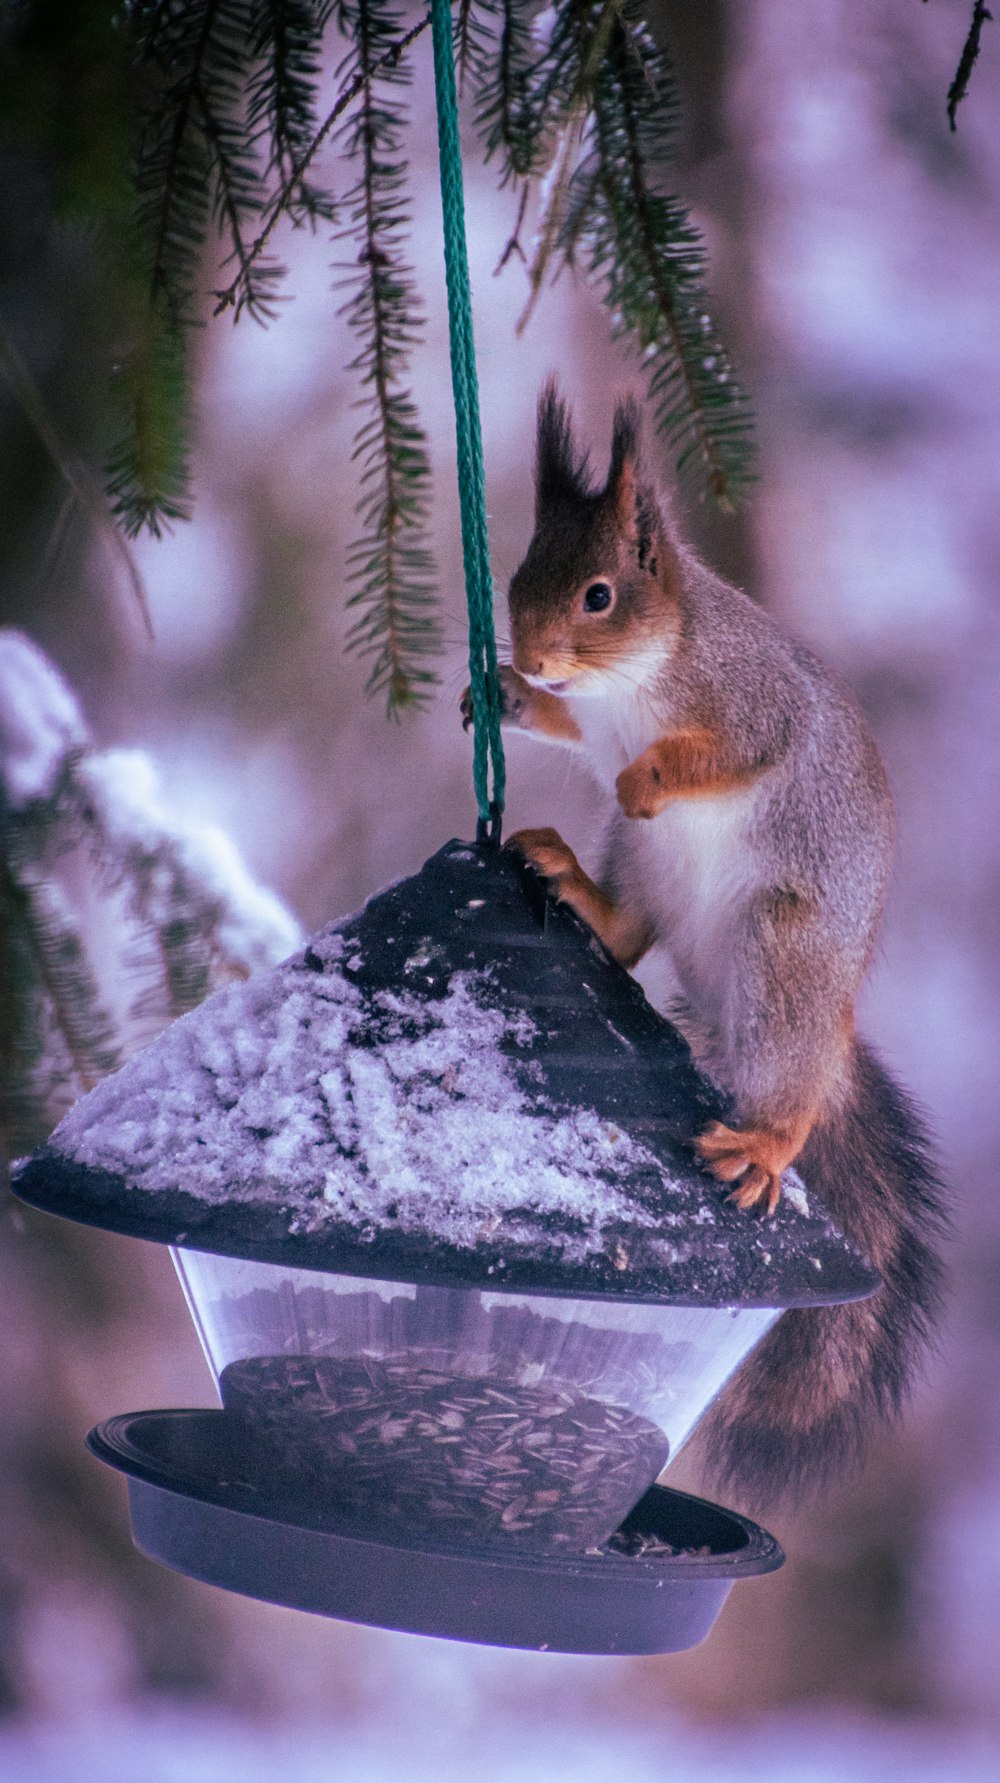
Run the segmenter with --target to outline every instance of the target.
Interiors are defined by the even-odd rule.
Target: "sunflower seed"
[[[391,1358],[314,1356],[256,1357],[229,1364],[222,1376],[223,1403],[249,1436],[260,1485],[283,1497],[326,1504],[331,1512],[363,1517],[380,1525],[445,1530],[455,1539],[476,1543],[492,1540],[542,1551],[582,1552],[606,1541],[667,1460],[667,1438],[653,1422],[550,1378],[537,1388],[501,1377],[451,1377],[413,1351]]]

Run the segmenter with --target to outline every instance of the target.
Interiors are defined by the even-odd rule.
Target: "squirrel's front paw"
[[[547,880],[550,889],[557,898],[563,898],[572,883],[582,881],[585,877],[574,853],[553,828],[522,829],[510,837],[505,846],[517,850],[532,867]]]
[[[530,696],[530,687],[510,665],[501,664],[498,670],[500,689],[500,721],[516,724],[520,722]],[[473,723],[475,714],[471,687],[466,686],[459,705],[464,729],[468,730]]]
[[[619,803],[626,816],[632,819],[651,819],[661,811],[669,800],[669,792],[664,789],[662,773],[656,759],[655,750],[651,749],[646,751],[620,773],[616,781],[616,792]]]

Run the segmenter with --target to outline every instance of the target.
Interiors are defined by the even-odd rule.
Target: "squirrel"
[[[503,722],[582,753],[615,806],[596,879],[590,878],[555,828],[523,829],[508,840],[628,969],[656,943],[667,949],[679,991],[673,1013],[700,1063],[730,1099],[730,1124],[714,1122],[692,1142],[697,1159],[747,1215],[770,1216],[779,1204],[782,1172],[793,1163],[882,1276],[883,1286],[870,1301],[786,1312],[716,1399],[701,1426],[701,1448],[714,1483],[736,1489],[748,1505],[811,1490],[862,1458],[875,1419],[898,1415],[939,1308],[942,1269],[937,1242],[947,1223],[942,1195],[919,1116],[854,1027],[854,1003],[872,955],[893,854],[894,816],[887,776],[858,706],[827,669],[746,595],[714,574],[683,542],[642,461],[639,407],[627,399],[615,411],[609,474],[600,488],[574,441],[570,413],[550,380],[538,403],[534,536],[508,590],[513,663],[500,668]],[[473,716],[468,689],[461,705],[467,725]]]

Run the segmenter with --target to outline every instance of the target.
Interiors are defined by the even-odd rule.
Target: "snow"
[[[796,1171],[789,1169],[785,1174],[782,1180],[783,1192],[787,1201],[802,1215],[808,1217],[809,1213],[809,1203],[804,1184]]]
[[[19,631],[0,630],[0,773],[4,803],[15,812],[38,800],[51,798],[68,757],[87,748],[88,734],[72,692],[38,647]]]
[[[583,1713],[520,1719],[507,1712],[477,1718],[472,1726],[433,1690],[427,1703],[411,1697],[397,1708],[388,1702],[379,1725],[357,1719],[251,1723],[218,1713],[124,1708],[81,1723],[9,1723],[0,1729],[0,1772],[7,1783],[169,1783],[272,1783],[276,1776],[293,1776],[298,1783],[463,1783],[473,1773],[480,1783],[604,1783],[627,1776],[631,1783],[834,1783],[880,1783],[889,1774],[905,1775],[909,1783],[993,1783],[997,1773],[997,1748],[987,1733],[918,1719],[892,1722],[833,1713],[767,1718],[729,1726],[693,1725],[671,1715],[641,1724]],[[530,1664],[548,1667],[552,1661],[536,1657]]]
[[[280,961],[301,938],[297,923],[276,896],[254,882],[229,838],[214,825],[181,823],[169,816],[162,802],[158,772],[144,751],[120,749],[89,756],[78,767],[77,778],[95,808],[105,842],[114,854],[131,858],[140,869],[147,898],[145,915],[155,921],[156,913],[148,904],[159,889],[163,906],[161,921],[176,917],[177,868],[189,876],[196,894],[218,905],[214,936],[223,954],[251,971]]]
[[[532,22],[530,28],[532,40],[542,52],[547,50],[551,43],[558,17],[557,11],[554,6],[548,6],[538,13]]]
[[[609,1167],[663,1170],[647,1149],[587,1109],[549,1117],[530,1110],[510,1056],[532,1044],[534,1025],[524,1011],[502,1012],[484,1002],[487,974],[456,972],[444,996],[433,1001],[400,991],[379,991],[367,1003],[346,974],[354,960],[336,958],[340,937],[335,932],[310,945],[305,959],[324,960],[325,970],[310,970],[299,956],[275,971],[218,992],[75,1106],[53,1135],[53,1146],[88,1165],[119,1173],[148,1193],[182,1188],[208,1201],[270,1199],[290,1206],[292,1231],[320,1228],[331,1219],[367,1233],[383,1228],[422,1233],[465,1248],[491,1236],[500,1222],[530,1244],[534,1218],[554,1214],[573,1223],[563,1254],[573,1261],[600,1247],[607,1222],[654,1225],[653,1219],[606,1180]]]

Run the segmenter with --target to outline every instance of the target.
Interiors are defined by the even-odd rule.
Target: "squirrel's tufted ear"
[[[536,454],[536,526],[551,503],[570,500],[585,500],[593,496],[587,468],[587,453],[579,454],[574,444],[569,409],[560,396],[554,379],[548,379],[539,397]]]
[[[616,527],[631,541],[641,567],[656,573],[656,545],[662,523],[655,495],[642,478],[640,446],[641,424],[639,408],[634,399],[628,398],[616,406],[613,428],[610,469],[602,500],[613,511]]]
[[[641,422],[638,404],[630,397],[618,403],[615,410],[612,435],[611,460],[605,496],[614,496],[620,487],[626,484],[634,484],[639,467]]]

